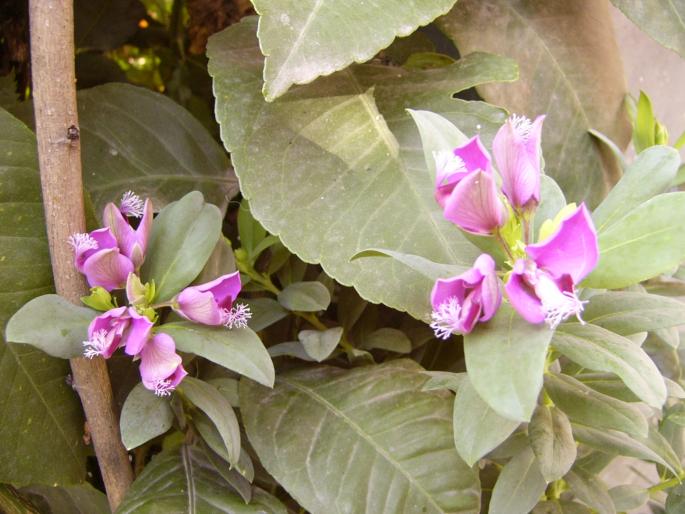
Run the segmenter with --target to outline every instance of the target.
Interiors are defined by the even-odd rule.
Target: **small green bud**
[[[248,253],[243,248],[239,248],[235,250],[234,251],[236,261],[241,262],[247,262],[249,259]]]
[[[116,305],[112,297],[109,292],[100,286],[97,286],[90,289],[91,294],[88,296],[81,297],[82,303],[91,308],[100,311],[107,311],[116,307]]]
[[[655,124],[655,145],[667,145],[669,141],[669,136],[668,131],[664,125],[657,121]]]

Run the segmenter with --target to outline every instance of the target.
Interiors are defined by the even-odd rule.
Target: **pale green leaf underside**
[[[641,29],[660,44],[677,52],[685,58],[685,4],[680,0],[612,0],[613,4],[618,8]]]
[[[478,513],[480,492],[477,473],[460,460],[455,450],[452,435],[451,398],[442,394],[419,391],[428,378],[414,362],[395,361],[386,365],[362,367],[349,371],[328,367],[312,368],[280,377],[274,389],[270,390],[246,381],[241,382],[241,410],[249,439],[267,470],[303,507],[314,514],[363,513],[385,514],[404,513]]]
[[[24,485],[31,483],[68,484],[81,482],[85,475],[85,450],[81,439],[83,418],[76,393],[67,385],[68,362],[53,358],[30,346],[18,344],[6,344],[3,339],[0,343],[0,415],[3,421],[0,426],[0,482]],[[35,137],[28,128],[4,110],[0,110],[0,209],[0,332],[4,334],[4,326],[10,316],[22,305],[35,296],[52,292],[52,280],[41,200]]]
[[[152,514],[169,513],[203,514],[207,513],[228,514],[285,514],[285,509],[271,509],[263,500],[274,501],[270,495],[256,491],[250,503],[246,505],[241,497],[237,495],[200,450],[194,447],[183,446],[179,449],[167,451],[154,457],[128,491],[127,495],[115,514]]]
[[[398,2],[394,0],[368,0],[364,2],[347,2],[336,0],[254,0],[253,4],[260,15],[258,33],[261,50],[266,57],[264,68],[264,96],[271,101],[285,93],[291,85],[308,83],[321,75],[327,75],[342,69],[355,62],[361,63],[370,59],[380,50],[390,45],[396,36],[408,36],[420,26],[425,25],[451,8],[456,0],[414,0]]]
[[[517,70],[511,61],[485,54],[472,55],[447,68],[414,72],[380,65],[359,65],[293,90],[273,103],[266,103],[261,94],[263,59],[256,42],[254,19],[246,19],[211,38],[208,49],[222,137],[240,177],[242,192],[249,199],[253,215],[304,261],[321,263],[326,272],[344,285],[353,285],[365,299],[406,311],[417,317],[425,317],[429,309],[428,298],[432,282],[418,273],[391,259],[360,259],[350,262],[350,258],[364,249],[381,248],[420,256],[439,262],[470,266],[479,253],[452,224],[444,220],[433,196],[433,181],[426,168],[418,132],[405,108],[437,110],[471,136],[479,127],[487,145],[505,113],[484,103],[454,100],[452,94],[475,84],[495,80],[513,80]]]
[[[222,207],[238,192],[237,181],[224,151],[213,139],[205,127],[183,108],[168,98],[147,89],[119,83],[112,83],[80,91],[78,97],[84,182],[99,213],[107,202],[117,201],[125,191],[132,190],[143,197],[151,197],[156,210],[194,190],[200,190],[208,201]]]

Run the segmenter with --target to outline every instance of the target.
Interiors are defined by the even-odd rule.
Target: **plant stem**
[[[509,258],[513,266],[515,259],[508,245],[501,235],[499,229],[494,230],[494,235],[496,239],[500,244]]]
[[[670,479],[661,482],[649,488],[648,492],[650,496],[654,493],[668,489],[675,486],[680,485],[685,478],[685,471],[679,475]]]
[[[29,0],[31,60],[36,133],[44,209],[53,272],[56,291],[74,304],[80,304],[80,297],[89,294],[84,279],[74,270],[72,254],[66,239],[72,234],[86,230],[84,208],[75,84],[73,6],[72,0]],[[133,477],[128,455],[121,441],[118,419],[115,413],[111,386],[105,360],[76,358],[70,361],[76,389],[82,402],[110,505],[113,511],[122,500]]]

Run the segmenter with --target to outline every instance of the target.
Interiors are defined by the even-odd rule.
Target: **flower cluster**
[[[491,158],[477,135],[453,151],[435,153],[436,171],[435,198],[443,210],[444,217],[466,232],[482,236],[494,236],[507,255],[510,269],[505,273],[497,271],[494,259],[488,254],[480,255],[471,269],[456,277],[436,280],[431,297],[433,310],[431,327],[438,338],[446,339],[453,333],[469,333],[478,322],[486,322],[494,316],[502,301],[501,275],[507,277],[504,289],[510,303],[519,314],[530,323],[546,323],[553,329],[570,316],[575,315],[580,322],[584,303],[578,297],[575,287],[596,265],[599,253],[595,228],[585,205],[569,205],[561,211],[555,220],[546,222],[536,243],[530,243],[530,230],[535,211],[540,201],[541,133],[544,115],[533,121],[513,114],[497,132],[492,149],[500,180],[493,169]]]
[[[251,314],[246,305],[233,305],[241,288],[240,274],[236,272],[222,276],[208,283],[186,287],[169,302],[154,304],[155,294],[154,283],[143,284],[139,277],[139,270],[145,258],[153,217],[152,205],[149,199],[144,202],[132,192],[126,192],[119,206],[109,203],[104,210],[105,227],[86,234],[73,234],[68,241],[74,249],[74,264],[78,271],[84,274],[91,288],[91,295],[83,299],[85,304],[105,312],[93,319],[88,328],[88,340],[84,342],[84,356],[88,358],[99,356],[110,358],[118,348],[123,348],[125,353],[140,361],[140,371],[143,385],[160,396],[169,395],[187,374],[182,364],[182,359],[176,352],[176,345],[172,337],[165,333],[154,331],[159,318],[157,308],[170,307],[179,315],[190,321],[206,325],[224,325],[230,328],[244,328]],[[116,300],[109,292],[125,288],[125,296],[128,306],[117,307]],[[130,224],[129,218],[141,218],[136,229]]]

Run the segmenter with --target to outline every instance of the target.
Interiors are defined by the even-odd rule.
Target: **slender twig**
[[[71,250],[67,243],[68,235],[86,230],[82,189],[80,146],[75,85],[73,5],[72,0],[30,0],[31,61],[36,132],[44,208],[55,286],[58,293],[76,304],[88,290],[83,279],[74,269]],[[132,472],[127,452],[122,445],[109,376],[104,360],[77,358],[70,360],[75,385],[82,402],[110,504],[113,510],[118,506],[132,480]]]

